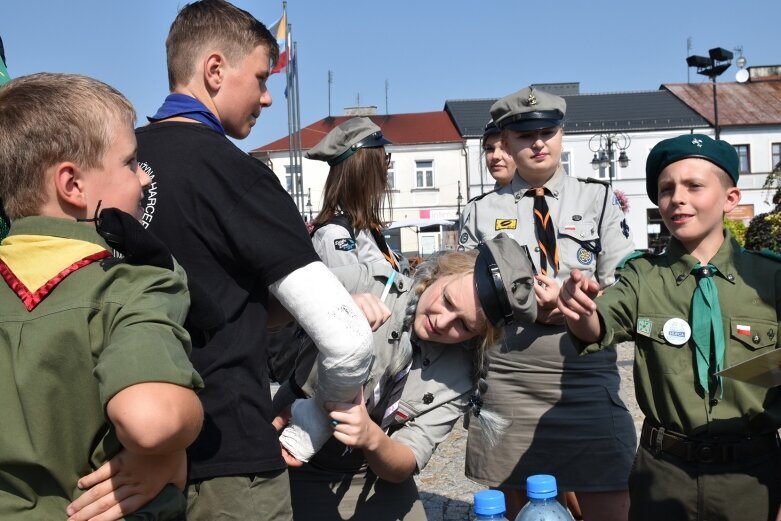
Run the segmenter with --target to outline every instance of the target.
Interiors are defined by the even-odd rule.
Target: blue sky
[[[721,0],[681,1],[662,0],[646,1],[561,0],[556,2],[529,2],[521,0],[403,0],[368,2],[364,0],[288,0],[288,17],[299,52],[302,126],[328,115],[328,69],[333,71],[331,102],[333,116],[360,99],[361,105],[376,105],[380,113],[385,113],[385,81],[389,83],[388,106],[390,113],[440,111],[447,99],[497,98],[533,83],[580,82],[581,93],[654,90],[662,83],[686,82],[687,37],[692,37],[692,53],[706,55],[709,47],[743,48],[749,66],[781,64],[777,22],[781,17],[781,2],[775,0],[736,2]],[[164,46],[166,33],[183,0],[0,0],[0,34],[5,44],[9,73],[14,76],[41,71],[84,73],[110,83],[128,96],[142,117],[153,113],[167,93]],[[287,135],[287,112],[284,94],[284,75],[274,75],[268,83],[275,102],[262,116],[249,138],[237,143],[245,151]],[[239,0],[234,2],[269,25],[281,15],[282,2]],[[733,65],[720,79],[732,82],[737,68]],[[691,71],[691,82],[707,81]]]

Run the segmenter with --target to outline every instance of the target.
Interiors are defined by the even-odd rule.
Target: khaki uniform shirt
[[[614,279],[614,269],[618,262],[634,249],[632,237],[624,216],[617,201],[606,184],[600,181],[568,177],[560,166],[554,175],[544,186],[548,191],[545,196],[555,227],[560,260],[560,270],[556,278],[560,284],[568,277],[571,269],[576,268],[582,270],[586,275],[597,278],[603,287],[611,284]],[[540,251],[537,241],[533,216],[534,197],[525,195],[532,187],[516,173],[510,184],[471,200],[463,211],[458,245],[463,249],[472,249],[480,242],[494,237],[500,233],[508,234],[521,244],[528,246],[535,266],[540,268]],[[599,223],[604,208],[601,227]]]
[[[313,246],[325,265],[330,268],[359,263],[368,263],[376,261],[386,261],[382,252],[369,231],[365,230],[358,230],[355,234],[355,240],[350,236],[349,231],[339,224],[327,224],[316,231],[312,238]]]
[[[0,494],[0,519],[27,520],[66,519],[65,507],[80,494],[76,480],[101,466],[120,449],[116,435],[105,414],[106,404],[118,391],[141,382],[167,382],[198,389],[203,383],[188,360],[189,336],[182,326],[190,303],[183,271],[177,265],[177,272],[149,266],[133,266],[110,257],[81,267],[68,275],[30,312],[7,283],[0,279]],[[63,219],[31,217],[16,220],[0,248],[3,253],[15,247],[8,244],[21,235],[40,236],[69,239],[92,243],[109,248],[92,226]],[[171,519],[184,513],[185,503],[182,494],[170,485],[130,519]],[[36,267],[35,257],[23,259],[25,267]]]
[[[689,337],[683,345],[674,345],[665,339],[663,328],[670,319],[679,318],[691,324],[691,301],[697,282],[691,270],[697,261],[673,238],[666,252],[657,256],[645,256],[631,260],[619,271],[620,280],[595,301],[606,330],[601,342],[584,347],[586,352],[598,350],[616,342],[635,340],[636,348],[634,373],[637,400],[645,416],[666,428],[692,436],[722,436],[726,438],[773,432],[781,426],[781,388],[766,389],[722,377],[723,398],[718,388],[706,397],[698,383],[694,361],[694,344]],[[719,270],[713,277],[719,296],[726,347],[724,366],[728,367],[779,348],[779,311],[781,307],[781,263],[758,254],[745,252],[727,233],[726,240],[710,262]]]

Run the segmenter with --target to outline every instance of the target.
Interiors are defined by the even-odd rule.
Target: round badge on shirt
[[[678,318],[672,318],[665,323],[662,331],[665,339],[670,343],[674,345],[683,345],[691,338],[691,329],[689,325],[685,320]]]

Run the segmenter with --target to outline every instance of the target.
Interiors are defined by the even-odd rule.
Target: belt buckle
[[[695,450],[695,457],[698,462],[703,463],[713,463],[716,458],[716,451],[714,446],[710,444],[706,443],[701,443]]]

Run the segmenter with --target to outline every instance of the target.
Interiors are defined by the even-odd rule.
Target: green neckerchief
[[[703,267],[698,261],[693,267],[692,272],[697,279],[697,287],[693,294],[691,308],[692,338],[696,347],[696,363],[699,381],[705,393],[709,394],[709,376],[723,369],[725,354],[725,345],[721,312],[717,289],[712,276],[719,270],[710,263]],[[716,382],[723,397],[723,389],[720,377],[715,376]]]

